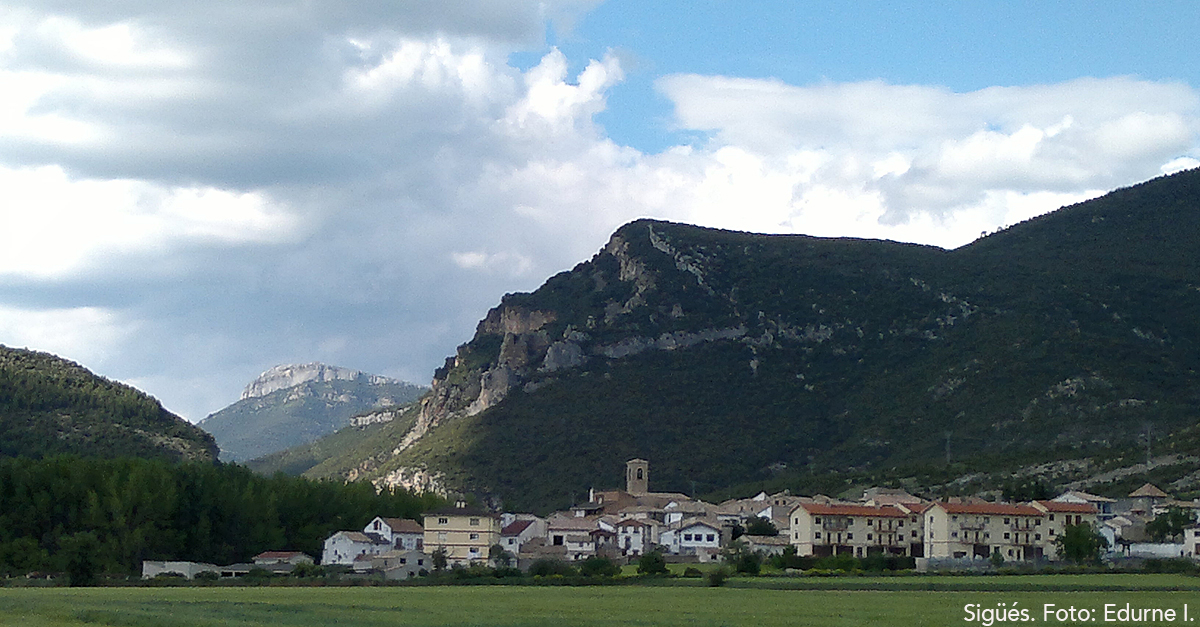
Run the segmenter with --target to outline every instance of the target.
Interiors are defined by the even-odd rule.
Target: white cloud
[[[231,401],[248,379],[278,362],[318,360],[424,380],[504,292],[535,289],[545,278],[591,256],[620,224],[644,215],[743,230],[887,238],[957,247],[988,231],[1156,174],[1197,165],[1198,94],[1186,85],[1115,78],[956,93],[939,87],[872,82],[797,86],[778,81],[692,75],[666,76],[658,86],[675,105],[677,128],[709,139],[650,155],[611,141],[593,121],[625,74],[614,53],[574,69],[557,49],[524,73],[508,64],[509,52],[539,46],[547,17],[566,24],[594,3],[527,0],[383,3],[305,2],[27,2],[0,15],[0,254],[0,342],[53,350],[147,387],[172,408],[195,420]]]

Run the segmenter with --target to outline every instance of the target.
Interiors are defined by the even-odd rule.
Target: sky
[[[557,0],[204,0],[0,0],[0,344],[55,353],[154,395],[169,409],[195,422],[233,402],[246,384],[275,364],[318,361],[424,384],[504,293],[529,290],[596,253],[620,225],[643,216],[746,231],[890,239],[955,249],[989,232],[1123,186],[1200,165],[1200,68],[1193,49],[1200,2],[840,2]]]

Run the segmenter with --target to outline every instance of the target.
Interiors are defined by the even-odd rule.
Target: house
[[[217,566],[211,564],[186,561],[167,561],[145,560],[142,564],[142,579],[152,579],[160,575],[178,574],[190,580],[200,573],[211,572],[220,575],[222,570]]]
[[[616,545],[621,555],[635,557],[650,552],[659,541],[659,523],[653,520],[633,519],[627,519],[616,523]]]
[[[954,503],[936,502],[925,512],[925,544],[929,558],[950,558],[987,559],[995,552],[1008,561],[1030,561],[1053,557],[1053,539],[1049,531],[1051,527],[1047,525],[1046,512],[1031,505],[1000,503]],[[1057,533],[1062,533],[1060,526],[1055,528]]]
[[[922,551],[916,547],[921,544],[919,515],[899,505],[867,505],[851,503],[813,503],[799,503],[792,511],[790,517],[790,543],[796,547],[797,555],[821,557],[846,554],[856,557],[864,557],[875,554],[913,555]]]
[[[518,519],[501,528],[500,543],[503,548],[514,555],[520,554],[522,546],[534,538],[545,537],[545,521],[538,519]]]
[[[352,566],[356,558],[363,555],[377,555],[391,550],[395,547],[392,542],[377,534],[369,534],[353,531],[338,531],[325,540],[321,558],[321,565],[341,565]]]
[[[469,507],[461,500],[453,507],[440,509],[426,514],[424,521],[424,550],[431,555],[438,551],[443,551],[448,564],[461,564],[482,563],[488,560],[491,547],[500,543],[500,519],[498,515],[477,508]]]
[[[396,550],[422,550],[424,541],[424,530],[420,523],[412,519],[376,517],[363,529],[364,533],[374,533],[389,541]]]
[[[591,533],[600,529],[599,519],[595,517],[577,517],[573,515],[553,514],[547,520],[547,547],[562,547],[564,559],[571,561],[584,559],[596,554],[596,538]]]
[[[421,551],[415,550],[393,550],[371,558],[372,569],[376,572],[382,573],[386,580],[404,580],[427,573],[433,569],[430,556]]]
[[[684,520],[661,534],[661,543],[673,554],[680,555],[697,556],[700,561],[714,561],[718,556],[721,545],[721,529],[716,525],[697,518]]]
[[[765,556],[771,556],[782,555],[790,543],[788,534],[784,533],[776,536],[744,535],[738,539],[745,544],[746,550]]]
[[[1110,519],[1116,516],[1114,509],[1117,500],[1111,498],[1100,496],[1077,490],[1071,490],[1051,500],[1058,502],[1091,504],[1096,508],[1098,520],[1102,522]]]

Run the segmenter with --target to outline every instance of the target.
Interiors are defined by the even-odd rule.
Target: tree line
[[[35,571],[68,572],[83,552],[100,573],[140,574],[142,559],[184,560],[223,564],[249,561],[254,555],[267,550],[297,550],[319,557],[324,539],[337,530],[363,528],[375,515],[418,519],[422,512],[444,504],[438,496],[413,494],[401,489],[376,490],[371,484],[316,481],[279,474],[264,478],[239,465],[198,463],[173,464],[167,461],[132,458],[104,459],[58,456],[42,459],[0,458],[0,574],[22,574]]]

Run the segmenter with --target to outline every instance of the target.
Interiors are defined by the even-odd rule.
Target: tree
[[[1088,524],[1067,525],[1063,533],[1054,540],[1061,557],[1076,563],[1095,563],[1099,561],[1100,557],[1109,547],[1107,539]]]
[[[1195,521],[1192,513],[1178,507],[1170,507],[1167,512],[1160,514],[1152,521],[1146,525],[1146,532],[1156,541],[1162,541],[1179,537],[1188,526],[1192,525]]]
[[[66,536],[60,539],[60,555],[63,560],[66,572],[69,578],[69,585],[73,587],[95,585],[99,566],[97,559],[100,548],[99,542],[95,534],[91,532],[80,532]]]
[[[507,568],[512,564],[513,555],[502,547],[500,544],[494,544],[489,549],[489,561],[494,567]]]
[[[432,561],[435,571],[444,571],[448,562],[446,552],[443,548],[440,547],[434,551],[431,556]]]
[[[744,531],[745,535],[766,536],[778,536],[778,530],[771,520],[759,517],[754,517],[747,521]]]
[[[639,557],[637,569],[637,574],[667,574],[669,571],[667,567],[665,559],[659,551],[653,551],[644,554]]]

